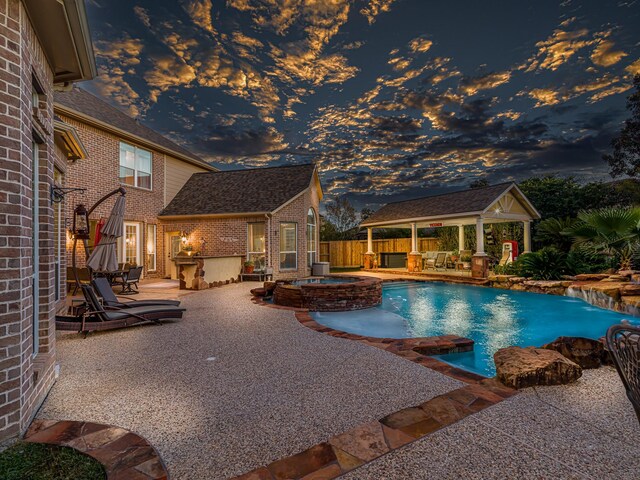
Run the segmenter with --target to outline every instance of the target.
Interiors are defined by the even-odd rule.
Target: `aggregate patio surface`
[[[38,417],[77,420],[113,424],[133,431],[145,437],[160,453],[173,479],[203,479],[230,478],[299,452],[357,426],[464,386],[461,382],[387,352],[355,342],[318,333],[301,325],[290,311],[262,307],[249,302],[248,289],[257,284],[246,283],[190,294],[181,299],[188,310],[183,322],[94,334],[85,339],[77,335],[61,335],[57,341],[62,373]],[[351,479],[532,478],[637,478],[640,467],[640,427],[615,371],[611,367],[587,371],[575,385],[529,389],[385,455],[341,477]]]

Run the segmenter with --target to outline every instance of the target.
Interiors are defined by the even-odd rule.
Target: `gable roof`
[[[273,212],[310,187],[312,181],[318,179],[315,164],[298,165],[197,173],[193,174],[183,187],[159,215],[160,217],[177,216],[258,214]]]
[[[136,142],[188,162],[209,170],[216,170],[200,157],[148,127],[140,123],[133,118],[83,89],[79,88],[74,88],[68,91],[54,92],[55,112],[68,116],[110,132],[122,137],[129,138]]]
[[[384,206],[369,217],[363,222],[361,226],[376,225],[387,222],[392,223],[409,219],[416,219],[445,216],[461,216],[465,214],[475,214],[479,215],[486,212],[501,196],[510,191],[515,194],[525,205],[530,212],[533,218],[539,218],[539,214],[524,195],[513,182],[508,182],[485,187],[469,189],[455,192],[390,203]]]

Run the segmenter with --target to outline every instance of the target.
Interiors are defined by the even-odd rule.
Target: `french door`
[[[133,265],[142,266],[141,247],[142,243],[141,232],[141,227],[140,223],[130,222],[124,222],[124,234],[120,242],[119,255],[119,259],[121,263],[126,263]]]

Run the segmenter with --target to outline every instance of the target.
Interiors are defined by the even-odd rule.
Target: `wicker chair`
[[[627,395],[633,406],[640,422],[640,328],[631,326],[627,324],[612,325],[608,330],[606,337],[607,346],[619,375],[625,387]]]

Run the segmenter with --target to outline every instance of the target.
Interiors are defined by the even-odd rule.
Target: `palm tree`
[[[553,246],[564,252],[569,252],[573,242],[571,237],[565,233],[567,230],[574,226],[576,219],[568,217],[564,218],[551,218],[543,220],[537,226],[536,231],[535,240],[545,246]]]
[[[607,207],[590,211],[579,212],[577,222],[564,232],[574,238],[574,246],[581,248],[591,253],[605,255],[618,260],[620,269],[631,269],[632,258],[640,251],[640,208]]]

